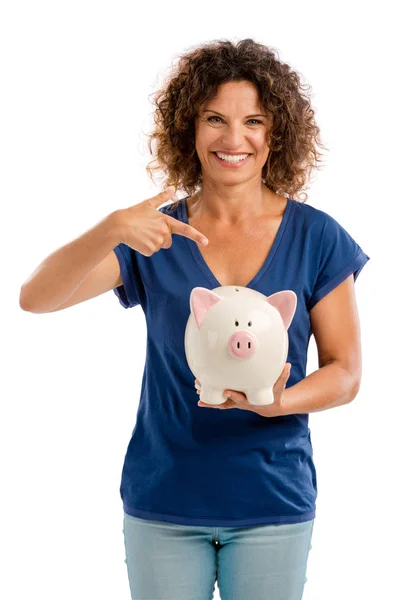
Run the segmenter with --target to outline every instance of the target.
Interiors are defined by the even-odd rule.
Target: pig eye
[[[236,319],[235,324],[236,327],[237,325],[238,327],[239,323]]]
[[[251,320],[250,322],[249,320],[248,325],[251,326],[252,324]]]

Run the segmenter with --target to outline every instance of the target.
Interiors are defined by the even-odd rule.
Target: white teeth
[[[227,162],[239,162],[247,158],[248,154],[238,155],[233,156],[220,153],[216,153],[219,158],[224,160]]]

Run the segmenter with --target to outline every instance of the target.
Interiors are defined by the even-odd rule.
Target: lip
[[[242,161],[235,163],[229,163],[221,159],[217,156],[216,152],[213,152],[212,154],[221,166],[227,168],[239,168],[248,162],[248,161],[252,155],[253,154],[250,154]]]

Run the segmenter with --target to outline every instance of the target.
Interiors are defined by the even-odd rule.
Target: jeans
[[[137,518],[124,513],[123,529],[129,582],[132,600],[212,600],[216,581],[218,586],[221,600],[301,600],[305,583],[307,563],[314,523],[314,519],[303,523],[236,527],[189,526]]]

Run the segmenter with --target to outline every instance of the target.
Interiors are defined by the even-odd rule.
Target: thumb
[[[150,198],[148,202],[155,208],[166,202],[172,198],[175,193],[176,189],[175,186],[170,186],[155,196],[151,198]]]
[[[286,381],[289,376],[290,376],[291,365],[290,363],[286,363],[283,368],[280,376],[278,380],[279,381]]]

